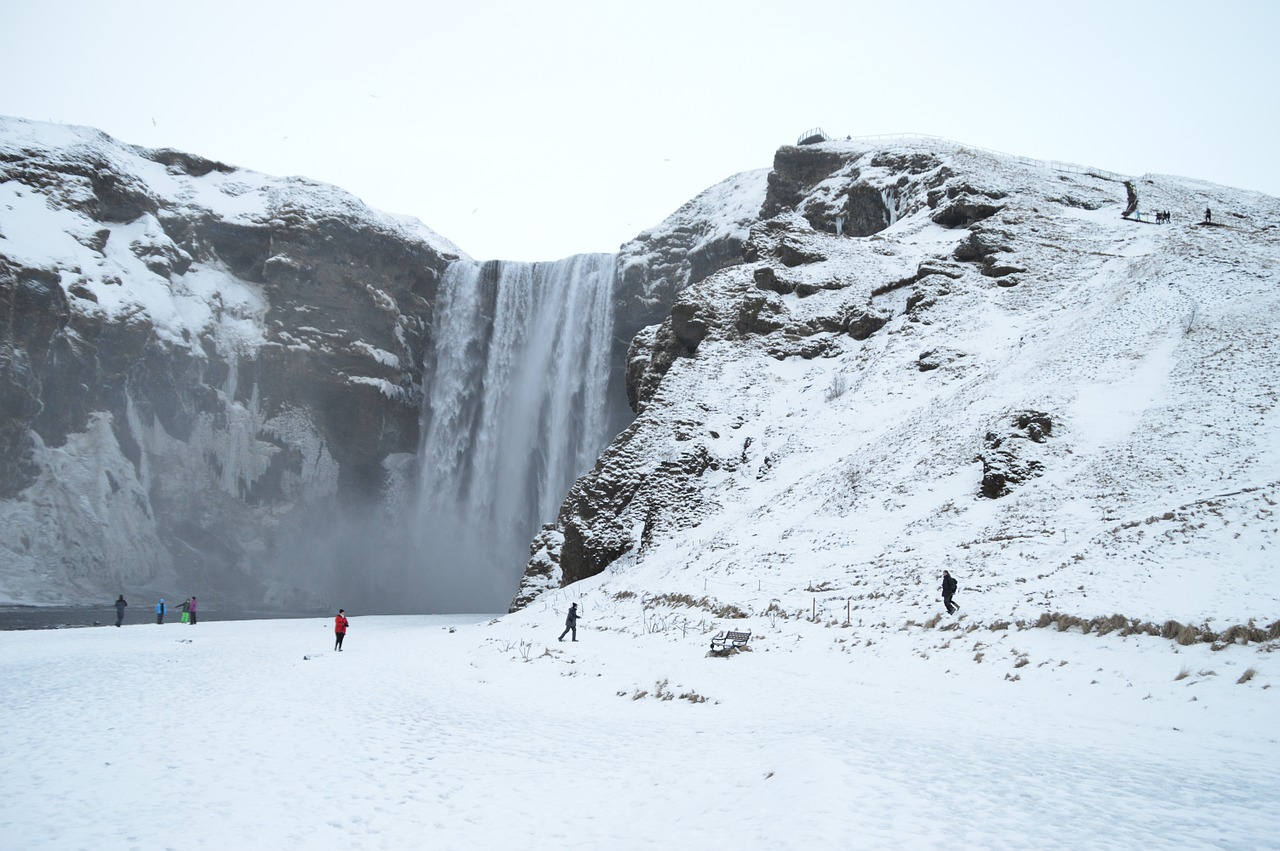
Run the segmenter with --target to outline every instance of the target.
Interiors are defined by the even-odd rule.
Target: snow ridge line
[[[844,140],[830,140],[873,143],[890,142],[920,142],[941,143],[965,149],[978,151],[1011,161],[1059,172],[1091,175],[1103,179],[1121,182],[1131,178],[1124,175],[1104,169],[1056,160],[1043,160],[1012,154],[935,135],[912,133],[879,134],[856,136],[849,136]]]

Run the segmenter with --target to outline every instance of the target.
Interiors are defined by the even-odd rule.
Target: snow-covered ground
[[[663,613],[625,594],[605,595],[609,577],[596,577],[511,616],[353,617],[344,652],[333,652],[332,619],[218,622],[4,633],[0,670],[6,780],[0,800],[0,837],[13,849],[341,848],[354,849],[928,848],[1275,847],[1280,836],[1277,659],[1252,647],[1183,647],[1162,638],[970,627],[965,617],[935,627],[870,628],[774,615],[733,622],[754,631],[749,650],[723,658],[708,656],[709,635],[727,622],[678,608]],[[556,641],[570,600],[585,606],[577,643]]]
[[[800,284],[847,283],[808,295],[759,292],[750,266],[725,270],[690,288],[701,309],[731,315],[744,294],[766,299],[783,330],[735,337],[731,319],[670,367],[632,433],[625,462],[640,494],[613,520],[640,542],[649,507],[664,509],[642,554],[633,549],[596,577],[542,594],[520,613],[491,617],[355,617],[345,652],[332,652],[331,621],[317,619],[4,633],[0,669],[6,779],[0,799],[0,837],[12,848],[612,848],[1280,847],[1277,636],[1246,644],[1221,636],[1233,626],[1268,630],[1280,612],[1275,560],[1280,467],[1275,346],[1280,207],[1275,199],[1158,175],[1139,180],[1146,210],[1173,209],[1172,226],[1122,221],[1123,187],[1097,177],[1057,175],[957,150],[945,162],[1009,200],[982,228],[1014,273],[992,278],[952,254],[968,233],[937,226],[923,206],[869,239],[793,233],[827,259],[784,270]],[[865,341],[829,331],[822,357],[774,357],[789,332],[867,304],[889,320]],[[997,500],[980,495],[984,464],[1012,445],[1028,474]],[[1121,625],[1201,631],[1195,643],[1071,625],[1116,615]],[[701,454],[707,461],[669,492],[645,491],[669,460]],[[709,637],[728,626],[754,631],[748,652],[709,657]],[[936,585],[944,567],[960,578],[960,617],[943,616]],[[569,602],[582,606],[581,642],[556,642]],[[1015,422],[1025,412],[1052,419],[1052,433],[1037,441]],[[943,268],[907,289],[882,288],[929,264]],[[1213,206],[1220,226],[1198,225],[1203,206]]]

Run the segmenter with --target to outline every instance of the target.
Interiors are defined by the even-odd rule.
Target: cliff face
[[[649,310],[632,314],[650,316],[671,305],[656,322],[635,332],[625,359],[627,400],[639,418],[606,450],[595,469],[572,488],[556,523],[534,539],[530,564],[512,607],[519,608],[543,590],[592,576],[651,538],[655,531],[687,514],[699,515],[701,498],[696,482],[708,469],[734,468],[746,458],[749,442],[739,458],[716,458],[701,444],[654,449],[650,433],[665,412],[644,416],[668,371],[682,359],[696,357],[704,341],[765,341],[770,355],[779,359],[831,356],[840,337],[864,339],[887,322],[885,310],[874,307],[849,270],[828,262],[833,246],[846,255],[852,243],[827,239],[838,231],[846,237],[870,236],[923,209],[951,216],[951,203],[973,191],[963,182],[939,192],[953,174],[933,153],[875,154],[833,146],[785,147],[778,150],[772,169],[738,175],[706,191],[660,226],[625,246],[619,274],[627,292],[653,294]],[[792,317],[781,296],[807,297],[826,292],[823,308]],[[694,432],[679,428],[678,445],[690,440]],[[895,263],[891,277],[904,267]]]
[[[95,131],[4,118],[0,127],[0,470],[0,598],[18,602],[84,602],[128,588],[174,594],[189,587],[212,605],[299,605],[333,600],[384,611],[484,607],[509,598],[520,563],[493,566],[457,543],[527,535],[538,527],[489,518],[494,506],[474,507],[446,524],[436,506],[452,460],[419,462],[428,421],[447,415],[424,403],[438,380],[437,358],[483,365],[472,339],[442,340],[436,308],[445,270],[463,252],[419,223],[374,212],[341,190],[304,180],[272,178],[181,152],[130,147]],[[591,268],[602,283],[560,281],[555,294],[511,300],[510,338],[553,339],[537,327],[534,314],[573,291],[602,285],[612,298],[605,329],[595,314],[571,317],[564,333],[577,343],[592,333],[609,341],[605,410],[574,417],[608,436],[625,428],[633,417],[625,389],[627,345],[637,330],[663,319],[675,294],[722,267],[742,263],[741,247],[765,197],[765,170],[715,186],[609,258],[568,258],[560,264],[489,264],[506,276]],[[538,425],[543,413],[508,428],[488,421],[497,409],[476,420],[459,457],[481,459],[506,435]],[[562,456],[543,422],[536,447],[504,449],[524,456],[537,476],[550,475],[547,460]],[[527,379],[496,373],[442,379],[479,393]],[[470,501],[491,490],[514,500],[531,486],[523,480],[464,487]],[[595,404],[575,381],[561,380],[566,404]],[[501,349],[490,360],[519,371],[526,360]],[[532,504],[506,514],[539,513]]]
[[[297,179],[274,179],[185,154],[128,147],[94,131],[4,119],[0,121],[0,551],[0,593],[27,602],[79,601],[128,587],[198,583],[206,597],[276,602],[298,594],[289,578],[272,574],[272,553],[294,528],[313,526],[336,506],[393,502],[418,444],[424,353],[430,351],[431,309],[440,273],[460,252],[421,225],[380,215],[339,190]]]
[[[637,407],[628,373],[630,343],[637,333],[664,320],[678,294],[719,270],[744,263],[743,249],[751,224],[758,220],[768,191],[769,169],[762,169],[733,176],[697,195],[658,225],[641,233],[619,249],[615,286],[615,329],[610,392],[611,416],[615,434],[629,424]]]
[[[801,565],[809,582],[858,568],[859,581],[918,582],[939,563],[987,578],[1014,606],[1053,599],[1057,585],[1099,555],[1141,562],[1207,557],[1231,548],[1222,542],[1228,524],[1259,552],[1270,547],[1275,387],[1276,200],[1164,176],[1122,183],[1083,171],[1053,171],[935,141],[874,150],[851,142],[779,149],[772,169],[746,173],[714,186],[620,250],[585,263],[611,296],[610,408],[599,431],[619,434],[536,536],[514,605],[610,568],[657,570],[646,582],[672,582],[680,569],[725,579],[745,564]],[[474,341],[450,347],[435,314],[445,271],[462,253],[420,224],[369,210],[342,191],[298,179],[274,179],[185,154],[130,148],[91,130],[0,120],[0,600],[50,603],[108,599],[121,589],[197,592],[208,604],[326,604],[464,608],[477,597],[414,597],[425,549],[447,582],[472,567],[429,541],[487,536],[445,523],[436,540],[421,535],[423,492],[439,482],[418,466],[424,408],[446,417],[455,407],[423,404],[438,373],[436,359],[471,361],[474,345],[506,338],[481,322]],[[535,369],[514,347],[485,356],[518,372],[456,380],[459,399],[528,383],[517,369]],[[559,414],[517,416],[522,431],[568,433]],[[1164,228],[1120,217],[1127,205],[1174,212]],[[1002,551],[1020,545],[1042,571],[1014,577]],[[510,572],[490,576],[484,599],[506,598]],[[547,378],[546,390],[586,398],[573,381]],[[554,336],[511,316],[512,340],[525,327],[544,343]],[[457,448],[460,458],[481,458],[489,438]],[[1242,570],[1258,568],[1253,550],[1234,545]],[[601,331],[602,318],[568,331],[566,340]],[[1166,522],[1158,542],[1130,530]],[[522,455],[541,471],[547,443]],[[534,271],[493,264],[496,277]]]
[[[876,151],[852,142],[779,150],[761,211],[743,244],[743,260],[679,292],[667,317],[636,335],[628,358],[628,392],[638,416],[571,490],[555,523],[538,535],[515,608],[545,589],[599,576],[606,587],[694,592],[709,582],[732,588],[763,612],[769,596],[754,593],[761,575],[789,587],[874,585],[898,596],[950,566],[1016,613],[1022,607],[1073,605],[1089,616],[1132,601],[1134,575],[1151,576],[1153,598],[1129,615],[1267,617],[1266,612],[1216,612],[1209,603],[1172,607],[1164,584],[1224,565],[1212,554],[1233,552],[1226,581],[1237,587],[1262,566],[1275,498],[1276,375],[1263,366],[1275,335],[1275,289],[1264,282],[1280,257],[1277,199],[1175,178],[1151,176],[1137,182],[1144,210],[1174,210],[1173,224],[1160,227],[1123,220],[1126,186],[1084,170],[1055,170],[938,142],[918,141]],[[1201,226],[1200,210],[1233,210],[1229,227]]]

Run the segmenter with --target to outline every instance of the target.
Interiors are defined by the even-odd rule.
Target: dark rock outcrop
[[[1053,421],[1049,414],[1033,411],[1022,411],[1013,415],[1004,433],[988,432],[984,439],[984,450],[978,455],[984,468],[979,492],[984,498],[995,499],[1007,495],[1013,488],[1029,479],[1043,474],[1045,464],[1032,447],[1042,444],[1052,435]]]
[[[987,225],[976,225],[969,230],[967,237],[956,248],[953,255],[956,260],[963,262],[971,262],[980,264],[983,276],[999,278],[1018,272],[1027,271],[1023,266],[1010,262],[1006,256],[1015,251],[1014,238],[1007,230]]]
[[[935,223],[948,228],[965,228],[994,215],[1002,209],[1004,205],[993,203],[1005,199],[1006,193],[1001,190],[976,188],[968,183],[950,183],[943,187],[939,187],[929,192],[929,207],[937,209],[931,218]]]
[[[760,212],[761,219],[770,219],[787,210],[797,208],[813,191],[821,183],[827,180],[834,174],[856,163],[859,157],[852,152],[819,146],[783,146],[775,153],[773,166],[768,179],[768,192]],[[857,171],[849,173],[849,182],[853,183],[858,177]]]

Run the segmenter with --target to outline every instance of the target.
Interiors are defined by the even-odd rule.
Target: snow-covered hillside
[[[1158,174],[1135,180],[1143,221],[1122,219],[1127,189],[1118,181],[1039,167],[932,141],[886,151],[863,151],[854,143],[825,143],[813,154],[835,163],[800,191],[799,202],[753,229],[746,264],[720,272],[681,294],[670,320],[638,338],[632,361],[647,393],[642,414],[570,495],[556,530],[544,533],[529,576],[578,578],[607,570],[593,585],[600,595],[685,595],[759,616],[772,609],[857,626],[933,621],[940,610],[938,584],[944,568],[959,577],[966,624],[1029,621],[1057,612],[1086,620],[1107,616],[1216,631],[1251,622],[1265,628],[1280,619],[1277,565],[1280,442],[1275,365],[1280,318],[1280,200]],[[883,228],[867,237],[837,237],[834,219],[866,196],[883,198]],[[1149,224],[1152,212],[1167,210],[1171,224]]]

